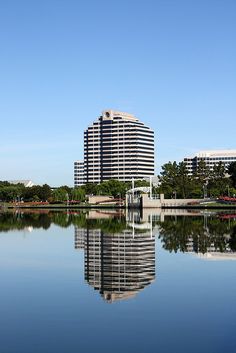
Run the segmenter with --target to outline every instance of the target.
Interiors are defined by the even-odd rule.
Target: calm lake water
[[[26,212],[0,213],[0,281],[1,285],[0,316],[0,353],[7,353],[144,353],[155,352],[168,353],[189,352],[226,353],[236,352],[235,334],[236,328],[236,215],[225,212],[194,212],[170,210],[163,212],[147,210],[143,214],[119,211],[84,211],[78,212]]]

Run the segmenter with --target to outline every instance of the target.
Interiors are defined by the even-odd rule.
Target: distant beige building
[[[183,158],[186,165],[189,174],[192,175],[196,170],[200,161],[204,161],[207,167],[208,166],[213,171],[213,167],[221,162],[227,167],[230,163],[235,162],[236,162],[236,149],[231,149],[227,150],[212,150],[202,151],[198,152],[195,156]]]
[[[84,185],[84,162],[82,160],[78,160],[74,162],[74,187],[78,187],[82,185]]]
[[[24,185],[26,187],[31,187],[35,185],[36,184],[32,182],[34,181],[28,180],[12,180],[7,182],[10,182],[8,183],[15,184],[19,184],[19,183]]]

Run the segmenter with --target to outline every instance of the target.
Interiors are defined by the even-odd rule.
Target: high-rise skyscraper
[[[113,179],[124,181],[128,181],[132,179],[140,179],[154,175],[154,131],[141,122],[134,116],[127,113],[110,110],[106,110],[102,114],[84,133],[84,183],[98,183],[106,180]]]

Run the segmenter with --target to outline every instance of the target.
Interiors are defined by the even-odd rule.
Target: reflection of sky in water
[[[45,352],[69,353],[80,352],[126,352],[130,353],[149,352],[211,352],[235,352],[233,334],[236,328],[234,299],[236,288],[235,274],[236,261],[204,261],[192,253],[170,252],[163,248],[163,241],[158,238],[159,227],[153,222],[153,236],[155,236],[155,280],[129,300],[115,301],[114,305],[108,305],[85,279],[84,250],[79,251],[75,249],[74,227],[62,228],[57,225],[52,225],[46,230],[34,228],[32,232],[23,231],[0,232],[0,268],[1,298],[0,305],[1,351],[5,353],[22,352],[26,353]],[[135,230],[140,235],[140,228]]]

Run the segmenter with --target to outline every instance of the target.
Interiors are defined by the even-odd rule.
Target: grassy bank
[[[88,209],[92,208],[105,209],[110,209],[125,208],[125,206],[115,205],[116,204],[110,205],[112,204],[106,205],[100,205],[94,204],[82,203],[78,205],[57,204],[47,204],[37,205],[23,204],[15,205],[8,203],[10,204],[5,203],[3,208],[10,209],[49,209],[53,210],[72,209],[83,209],[88,208]]]
[[[224,209],[222,210],[229,209],[235,209],[236,211],[236,203],[235,205],[222,203],[213,202],[215,203],[201,204],[191,205],[173,206],[162,206],[162,209]]]
[[[101,205],[95,204],[81,203],[76,205],[58,204],[42,204],[32,205],[28,203],[13,204],[11,203],[5,203],[0,205],[0,209],[41,209],[58,210],[71,209],[69,210],[90,209],[125,209],[125,206],[115,204]],[[212,203],[200,204],[188,205],[184,205],[172,206],[174,205],[166,206],[162,206],[161,209],[225,209],[230,209],[228,210],[236,209],[236,204],[229,204],[213,202]]]

